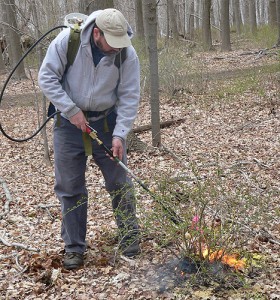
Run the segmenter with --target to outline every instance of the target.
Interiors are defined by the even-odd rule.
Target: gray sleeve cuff
[[[118,139],[122,141],[122,142],[126,141],[121,137],[117,136],[113,136],[113,139]]]
[[[80,107],[79,109],[76,105],[75,107],[65,113],[64,113],[67,117],[68,119],[75,115],[76,114],[80,111]]]

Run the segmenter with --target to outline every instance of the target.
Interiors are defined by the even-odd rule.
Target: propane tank
[[[66,15],[64,19],[64,25],[68,27],[73,28],[75,24],[78,24],[81,28],[83,27],[88,16],[84,14],[78,13],[71,13],[67,15]]]

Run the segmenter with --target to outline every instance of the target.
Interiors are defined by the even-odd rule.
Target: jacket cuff
[[[69,112],[64,113],[67,117],[68,119],[75,115],[76,114],[80,111],[80,107],[79,109],[76,105],[75,107],[68,111]]]
[[[122,141],[123,143],[125,141],[124,138],[123,138],[119,136],[115,136],[114,134],[113,139],[118,139]]]

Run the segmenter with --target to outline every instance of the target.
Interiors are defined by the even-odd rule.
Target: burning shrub
[[[199,273],[204,267],[217,270],[213,266],[219,266],[219,270],[224,268],[236,273],[245,272],[248,261],[243,256],[249,256],[246,246],[252,233],[251,228],[262,221],[259,217],[267,200],[266,198],[262,198],[255,194],[251,194],[248,188],[245,184],[232,185],[225,184],[221,177],[221,173],[217,171],[216,176],[209,178],[198,177],[200,179],[189,180],[185,181],[171,180],[169,175],[164,179],[157,180],[157,195],[165,207],[169,207],[179,215],[182,221],[178,224],[174,224],[168,217],[160,206],[155,205],[150,229],[152,234],[154,228],[156,228],[155,239],[161,247],[165,247],[175,254],[179,260],[185,259],[195,265],[195,270]]]

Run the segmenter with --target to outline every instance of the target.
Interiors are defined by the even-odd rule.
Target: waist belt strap
[[[114,106],[104,111],[83,111],[85,116],[87,120],[90,120],[90,118],[95,118],[104,117],[104,132],[107,133],[109,132],[109,128],[107,120],[107,115],[111,113],[114,109]],[[83,132],[82,135],[84,145],[85,155],[88,156],[92,155],[93,151],[92,146],[92,141],[89,135],[85,132]]]
[[[82,132],[82,136],[84,145],[85,155],[88,156],[92,155],[92,146],[91,139],[88,133],[84,132]]]
[[[92,142],[90,137],[88,133],[84,132],[82,132],[83,143],[84,145],[85,155],[88,156],[92,155],[93,150],[92,147]],[[87,120],[88,120],[88,112],[84,112],[84,114]]]

